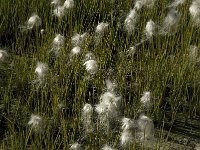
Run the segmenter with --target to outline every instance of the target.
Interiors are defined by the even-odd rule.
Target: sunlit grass
[[[72,144],[77,142],[81,144],[84,149],[101,149],[106,144],[117,149],[122,149],[120,144],[121,128],[122,125],[121,118],[126,117],[137,120],[141,114],[145,114],[153,120],[155,128],[154,150],[160,147],[169,147],[168,140],[172,130],[176,124],[181,123],[189,130],[188,124],[192,124],[191,129],[196,128],[191,134],[199,138],[200,128],[195,126],[200,123],[192,120],[198,120],[200,113],[200,101],[199,97],[200,91],[199,48],[200,50],[199,39],[200,35],[199,26],[194,24],[189,13],[189,8],[192,1],[188,1],[176,9],[181,15],[177,28],[177,31],[172,34],[161,35],[156,33],[153,37],[143,42],[140,41],[145,38],[145,27],[147,22],[152,19],[158,27],[157,31],[162,27],[163,21],[167,15],[169,2],[167,0],[161,1],[157,0],[153,8],[143,7],[137,13],[138,15],[133,34],[128,34],[123,25],[127,15],[134,6],[133,2],[126,0],[117,0],[112,2],[109,0],[85,0],[75,1],[75,8],[66,11],[63,17],[57,17],[53,14],[54,6],[50,5],[51,1],[11,0],[1,0],[0,9],[0,48],[6,51],[8,55],[4,61],[0,61],[0,119],[1,149],[69,149]],[[94,128],[94,132],[86,134],[84,130],[84,126],[82,122],[82,110],[84,105],[89,102],[95,111],[96,105],[100,103],[100,96],[107,90],[105,81],[108,79],[115,82],[117,86],[114,92],[117,96],[121,96],[121,101],[119,113],[119,119],[106,131],[100,127],[97,112],[93,113]],[[75,45],[71,42],[71,38],[75,33],[82,34],[86,32],[89,33],[81,46],[81,52],[75,56],[71,57],[71,51]],[[20,25],[26,25],[27,21],[35,13],[41,18],[42,22],[41,26],[35,26],[31,29],[24,30],[20,30]],[[86,68],[85,61],[85,55],[90,52],[94,54],[95,60],[98,64],[98,71],[92,72]],[[30,120],[31,115],[39,115],[42,119],[42,127],[40,131],[27,124]],[[59,34],[65,37],[64,42],[57,53],[52,49],[54,38]],[[148,91],[151,93],[151,104],[148,109],[141,105],[141,98],[143,93]],[[153,143],[147,143],[134,140],[130,144],[130,149],[144,149],[144,147]],[[97,25],[102,22],[109,23],[104,33],[99,34],[95,33]],[[38,62],[48,64],[44,74],[38,75],[36,69]],[[190,45],[197,45],[197,58],[191,58]],[[127,49],[141,42],[136,48],[134,54],[129,53]],[[41,29],[45,30],[41,35]]]

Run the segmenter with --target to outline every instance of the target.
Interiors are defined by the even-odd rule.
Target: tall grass
[[[8,52],[9,56],[6,62],[0,62],[0,117],[1,149],[69,149],[70,145],[76,142],[80,142],[85,149],[101,149],[105,144],[109,144],[116,148],[120,148],[120,135],[121,129],[116,125],[115,129],[106,132],[97,127],[94,132],[88,135],[84,135],[83,128],[81,122],[81,115],[84,104],[88,103],[95,107],[99,102],[100,95],[105,91],[105,80],[109,78],[116,81],[117,85],[117,94],[122,97],[121,110],[121,116],[137,119],[140,114],[144,113],[153,119],[156,130],[155,136],[159,140],[158,145],[164,145],[163,140],[167,139],[163,131],[164,130],[170,134],[170,129],[179,122],[186,126],[193,120],[198,120],[200,113],[200,73],[199,64],[190,61],[189,52],[190,45],[195,45],[200,48],[199,41],[200,33],[199,26],[194,26],[189,14],[190,0],[176,9],[181,13],[181,19],[179,23],[178,30],[175,34],[166,36],[158,35],[143,43],[138,46],[134,55],[128,55],[127,51],[129,47],[139,43],[144,36],[144,29],[147,22],[151,19],[157,24],[161,26],[162,22],[168,11],[167,6],[170,2],[166,0],[161,1],[157,0],[153,8],[143,7],[138,13],[138,20],[134,34],[128,35],[122,26],[125,18],[134,5],[133,2],[126,0],[117,0],[113,3],[108,0],[76,0],[74,8],[66,12],[65,16],[61,18],[52,15],[53,8],[49,1],[39,0],[1,0],[0,9],[0,47]],[[74,58],[70,62],[69,55],[70,51],[73,47],[71,43],[71,38],[75,32],[80,33],[88,32],[89,35],[85,43],[82,47],[82,53]],[[99,67],[98,72],[92,76],[88,74],[83,65],[83,61],[86,53],[91,52],[95,55]],[[35,69],[38,61],[47,63],[49,69],[45,79],[45,84],[41,86],[33,83],[36,78]],[[60,55],[56,57],[49,53],[52,42],[56,34],[60,34],[64,35],[66,39],[65,44],[61,49]],[[37,13],[42,18],[42,25],[26,31],[21,32],[19,26],[24,24],[33,13]],[[94,42],[95,28],[99,22],[109,22],[109,28],[98,45]],[[43,123],[43,127],[42,132],[36,132],[28,124],[31,114],[35,114],[41,116]],[[150,91],[152,95],[152,108],[144,110],[141,107],[140,99],[145,91]],[[145,145],[135,141],[131,144],[130,149],[144,149]],[[194,134],[199,139],[200,127],[198,127],[199,121],[194,124],[195,129]],[[39,33],[41,29],[45,30],[44,34]],[[154,146],[158,150],[160,146]]]

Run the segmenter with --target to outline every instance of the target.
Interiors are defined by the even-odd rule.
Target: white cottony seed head
[[[86,62],[82,65],[85,66],[88,73],[92,74],[96,74],[96,73],[98,70],[98,64],[93,53],[90,52],[86,54],[85,59],[84,61]]]
[[[142,1],[136,1],[135,6],[134,4],[134,9],[138,11],[139,10],[141,9],[143,5]]]
[[[64,16],[65,12],[65,8],[62,6],[58,6],[53,10],[53,14],[58,17],[60,18]]]
[[[117,84],[115,82],[111,82],[111,81],[112,80],[108,79],[104,82],[106,82],[106,90],[109,91],[114,92],[116,87],[117,87]]]
[[[74,7],[74,0],[66,0],[63,5],[64,8],[66,9],[70,9]]]
[[[145,30],[146,37],[148,38],[152,37],[155,33],[155,23],[151,20],[149,20],[146,25]]]
[[[36,130],[40,130],[42,126],[42,118],[40,116],[32,114],[28,123],[28,125],[29,125]]]
[[[56,34],[56,36],[53,41],[53,46],[63,46],[65,41],[65,37],[59,34]]]
[[[86,38],[87,37],[87,33],[83,33],[82,35],[76,33],[72,38],[72,45],[77,46],[81,46]]]
[[[193,0],[192,4],[190,6],[189,11],[192,19],[195,24],[200,25],[200,1],[198,0]]]
[[[137,18],[137,13],[135,9],[132,9],[129,14],[126,18],[124,24],[125,30],[130,34],[132,34],[134,32],[135,28],[135,26]]]
[[[140,139],[141,140],[149,139],[153,138],[154,134],[154,125],[152,120],[148,117],[143,114],[141,115],[140,116],[138,120],[137,119],[137,124],[140,131],[139,133]]]
[[[133,137],[132,132],[131,132],[128,130],[123,130],[121,134],[120,141],[121,141],[121,145],[124,147],[127,147],[132,141],[133,143]]]
[[[89,60],[87,61],[83,64],[86,68],[87,72],[91,74],[96,74],[96,73],[98,70],[98,64],[96,60]]]
[[[104,150],[117,150],[111,147],[106,144],[107,145],[103,145],[105,146],[101,149]]]
[[[167,34],[172,32],[174,33],[179,21],[180,21],[180,18],[181,16],[175,9],[171,8],[168,13],[164,20],[163,25],[161,30],[161,34]]]
[[[36,67],[35,72],[38,76],[39,78],[43,78],[45,75],[48,69],[48,65],[45,63],[38,62]]]
[[[51,5],[59,6],[61,4],[60,0],[52,0],[51,3]]]
[[[144,92],[143,95],[140,100],[142,104],[142,105],[148,108],[150,105],[151,97],[151,93],[147,91],[148,92]]]
[[[40,26],[42,23],[41,19],[37,14],[33,14],[28,20],[27,25],[27,29],[31,29],[35,26]]]
[[[70,148],[70,150],[82,150],[81,145],[82,144],[80,144],[76,142],[77,143],[72,144]]]
[[[96,28],[96,31],[95,32],[99,34],[103,34],[106,29],[107,31],[109,24],[107,23],[102,22],[98,24]]]
[[[74,47],[71,51],[71,56],[77,55],[81,52],[81,48],[78,46]]]
[[[174,8],[185,3],[186,0],[173,0],[175,1],[171,3],[168,7],[174,7]]]
[[[130,120],[132,119],[126,118],[124,117],[122,120],[122,127],[123,131],[132,129],[134,126],[134,121]]]
[[[189,56],[190,62],[195,63],[197,62],[198,58],[198,50],[197,46],[193,45],[191,45],[189,49]]]
[[[4,50],[0,50],[0,60],[1,62],[6,61],[4,60],[8,57],[8,53]]]
[[[93,112],[93,107],[89,104],[85,104],[82,111],[83,111],[84,114],[90,114],[90,116]]]

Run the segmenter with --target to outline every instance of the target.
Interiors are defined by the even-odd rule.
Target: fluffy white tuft
[[[135,29],[136,22],[137,18],[137,13],[135,9],[132,9],[126,18],[124,22],[124,26],[126,31],[129,33],[127,34],[133,34],[133,33]]]
[[[80,144],[76,142],[77,143],[72,144],[70,148],[68,149],[73,150],[82,150],[81,144]]]
[[[34,129],[37,131],[41,131],[42,129],[42,118],[40,116],[32,114],[28,123],[28,125],[29,125]]]
[[[178,25],[178,24],[180,20],[181,15],[175,10],[176,9],[171,8],[168,13],[164,20],[161,30],[161,34],[165,35],[168,34],[174,34],[176,32]]]
[[[137,123],[139,130],[138,135],[140,140],[142,141],[148,139],[153,139],[154,135],[154,125],[152,120],[148,117],[143,114],[141,115],[140,116],[138,120],[137,119]]]
[[[200,25],[200,1],[198,0],[193,0],[192,4],[190,5],[189,10],[192,20],[196,25]]]

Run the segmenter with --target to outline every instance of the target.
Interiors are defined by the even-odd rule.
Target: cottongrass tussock
[[[74,0],[66,0],[63,5],[64,8],[68,10],[68,9],[72,9],[75,5]]]
[[[78,46],[77,46],[73,48],[72,49],[70,53],[70,56],[69,56],[72,60],[72,57],[76,56],[81,53],[81,48]]]
[[[41,26],[42,22],[41,18],[35,13],[33,13],[33,14],[28,20],[25,25],[20,25],[19,28],[23,30],[20,31],[24,32],[22,31],[30,30],[35,26]]]
[[[170,5],[169,3],[168,7],[172,7],[175,8],[179,6],[180,5],[184,4],[186,1],[187,0],[174,0]]]
[[[120,113],[120,109],[121,97],[116,95],[115,93],[106,91],[108,92],[103,93],[100,97],[100,103],[96,105],[95,110],[98,114],[99,124],[103,129],[108,130],[112,127],[111,125],[119,120]]]
[[[64,7],[59,5],[60,6],[56,6],[56,7],[53,11],[53,15],[59,18],[61,18],[65,15],[65,11],[66,12]]]
[[[136,52],[136,46],[131,46],[131,48],[130,46],[128,50],[127,48],[127,56],[130,56],[135,54]]]
[[[77,33],[74,34],[71,39],[71,42],[73,46],[82,46],[82,45],[86,39],[88,35],[86,32],[82,34],[81,35]]]
[[[93,132],[94,128],[93,117],[93,107],[89,104],[85,104],[82,110],[82,114],[81,118],[84,129],[86,134],[89,133]]]
[[[190,4],[189,10],[192,20],[195,24],[196,25],[198,25],[199,27],[200,23],[200,1],[198,0],[193,0],[191,6]]]
[[[32,127],[36,132],[41,132],[43,128],[44,123],[43,122],[42,117],[41,117],[37,115],[31,114],[30,121],[29,119],[28,125]]]
[[[86,71],[91,75],[93,75],[97,73],[98,69],[98,64],[95,57],[93,53],[90,52],[86,54],[83,66],[85,66]]]
[[[95,30],[95,32],[94,41],[97,46],[100,42],[101,42],[102,38],[107,30],[108,30],[109,24],[110,23],[105,22],[102,22],[98,23],[98,24]]]
[[[37,65],[35,69],[35,74],[37,75],[37,79],[33,82],[35,83],[39,83],[39,85],[41,85],[45,82],[45,78],[47,74],[48,70],[48,65],[46,63],[38,62],[37,61]]]
[[[189,58],[189,63],[191,64],[195,64],[200,62],[200,59],[198,51],[198,47],[195,45],[190,45],[189,50],[188,48]]]
[[[77,141],[76,143],[72,144],[70,148],[68,149],[73,150],[83,150],[81,146],[81,143],[80,145]]]
[[[53,11],[53,15],[57,16],[58,18],[62,18],[68,10],[72,9],[74,6],[74,1],[72,0],[66,0],[63,5],[60,5],[60,1],[58,0],[53,0],[51,3],[51,5],[54,5],[55,7]]]
[[[149,140],[153,140],[154,138],[154,126],[153,122],[150,118],[143,114],[142,113],[139,117],[138,121],[137,119],[137,124],[139,131],[138,130],[137,135],[140,141]]]
[[[8,54],[6,50],[4,50],[0,49],[0,62],[5,62],[8,57]]]
[[[134,129],[133,131],[134,127],[134,121],[130,120],[132,119],[126,118],[124,117],[122,120],[122,132],[120,138],[120,142],[122,147],[127,147],[133,142],[134,138]]]
[[[97,26],[95,32],[95,33],[100,34],[102,34],[108,29],[109,23],[105,22],[104,24],[104,22],[100,22]]]
[[[117,150],[115,149],[110,146],[106,144],[105,144],[101,150]]]
[[[60,0],[52,0],[51,3],[51,5],[58,6],[60,6],[61,3]]]
[[[52,52],[56,55],[54,56],[59,56],[60,51],[61,49],[64,45],[65,41],[65,37],[64,36],[60,34],[56,34],[55,38],[54,38],[52,43],[52,47],[50,51],[51,52]]]
[[[164,19],[161,29],[160,33],[162,34],[160,35],[167,35],[165,34],[171,35],[175,34],[177,30],[179,21],[180,21],[181,15],[182,14],[178,13],[178,11],[173,8],[171,8],[168,12],[167,16]]]
[[[149,20],[146,25],[145,27],[145,31],[144,31],[147,39],[151,38],[151,36],[152,38],[154,34],[155,36],[156,32],[156,24],[153,22],[155,21]]]
[[[113,83],[110,79],[106,79],[105,81],[106,85],[106,90],[109,92],[115,92],[115,91],[117,87],[117,83],[113,81]]]
[[[124,27],[128,34],[130,35],[134,33],[137,20],[137,15],[138,15],[136,10],[134,9],[133,8],[127,16],[124,22]]]
[[[142,107],[147,108],[147,109],[150,108],[151,104],[151,93],[149,91],[145,91],[147,92],[144,92],[142,97],[141,97],[140,101],[142,105]]]
[[[151,8],[154,6],[155,0],[136,0],[134,7],[134,9],[138,11],[139,10],[144,6]]]

